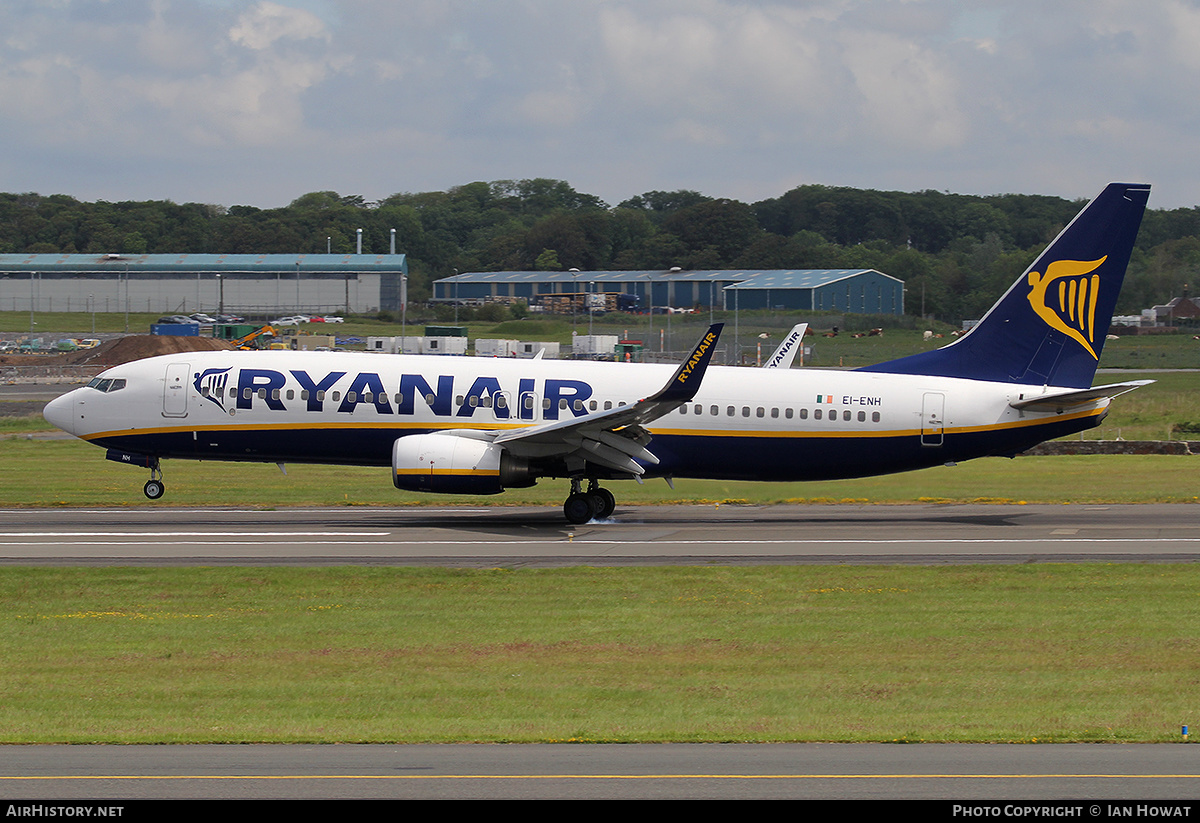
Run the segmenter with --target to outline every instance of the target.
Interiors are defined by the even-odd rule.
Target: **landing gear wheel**
[[[614,513],[616,504],[614,495],[607,489],[596,487],[586,493],[594,499],[594,519],[607,519]]]
[[[163,496],[165,488],[161,480],[151,479],[144,486],[144,493],[146,497],[152,500],[156,500]]]
[[[571,494],[564,503],[563,509],[565,517],[570,523],[578,525],[586,523],[596,515],[596,504],[597,500],[587,493],[576,492]]]

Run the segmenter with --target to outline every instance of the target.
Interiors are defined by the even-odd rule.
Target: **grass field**
[[[164,460],[166,496],[152,503],[140,491],[150,473],[105,460],[101,449],[76,440],[37,441],[17,438],[0,441],[0,506],[247,506],[273,507],[302,505],[367,506],[458,505],[561,505],[566,493],[566,482],[544,481],[532,488],[511,490],[496,496],[423,495],[399,492],[391,485],[389,469],[288,464],[286,477],[273,465]],[[984,458],[948,467],[871,478],[807,483],[767,483],[676,479],[673,490],[662,480],[612,483],[619,506],[680,502],[726,503],[829,502],[893,503],[928,502],[983,502],[1028,503],[1105,502],[1110,503],[1197,502],[1200,488],[1197,478],[1200,459],[1190,456],[1132,455]]]
[[[0,742],[352,742],[943,741],[1032,742],[1177,740],[1180,723],[1195,722],[1196,658],[1200,650],[1200,568],[1194,565],[1096,566],[675,568],[472,571],[352,568],[296,569],[0,569]]]

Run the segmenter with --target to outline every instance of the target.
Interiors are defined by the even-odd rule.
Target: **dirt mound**
[[[0,356],[0,365],[25,366],[78,366],[83,365],[112,366],[159,355],[195,351],[229,350],[233,348],[227,341],[211,338],[144,335],[131,335],[107,341],[94,348],[53,355],[12,355]]]
[[[133,335],[110,340],[93,349],[65,353],[55,357],[56,363],[64,365],[117,365],[153,356],[195,351],[229,350],[233,348],[227,341],[205,337],[160,336],[152,335]]]

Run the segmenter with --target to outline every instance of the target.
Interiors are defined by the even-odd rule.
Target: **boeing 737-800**
[[[1099,425],[1112,398],[1150,381],[1091,385],[1149,192],[1147,185],[1111,184],[1070,223],[970,332],[945,347],[854,371],[709,366],[722,326],[714,324],[679,367],[649,364],[339,353],[215,351],[160,356],[118,366],[46,405],[45,418],[60,428],[108,450],[108,458],[150,469],[145,495],[162,496],[162,458],[389,466],[398,489],[442,493],[487,494],[535,484],[541,478],[565,478],[571,483],[563,514],[574,524],[612,514],[616,501],[601,481],[650,477],[791,481],[858,477],[909,470],[992,455],[1012,456],[1041,442]]]

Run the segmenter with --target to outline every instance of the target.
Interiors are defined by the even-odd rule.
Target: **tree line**
[[[394,228],[397,251],[408,255],[411,299],[428,297],[431,281],[457,272],[578,268],[584,270],[831,269],[873,268],[906,281],[908,312],[954,323],[981,315],[1082,207],[1085,201],[1021,194],[978,196],[935,191],[893,192],[813,185],[799,186],[777,197],[750,204],[687,190],[647,192],[612,206],[561,181],[541,178],[472,183],[438,192],[399,193],[377,202],[327,191],[304,194],[285,207],[268,209],[164,201],[84,202],[65,195],[0,194],[0,253],[354,253],[359,229],[363,230],[363,253],[388,253]],[[1117,313],[1130,314],[1180,295],[1197,283],[1200,266],[1200,207],[1146,212]]]

